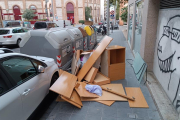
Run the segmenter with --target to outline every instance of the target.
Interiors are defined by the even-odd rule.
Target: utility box
[[[111,81],[119,80],[121,79],[125,79],[125,47],[114,45],[116,46],[111,46],[106,48],[106,49],[101,56],[102,60],[101,58],[101,73],[110,78]]]

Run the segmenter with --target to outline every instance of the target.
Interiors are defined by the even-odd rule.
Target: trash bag
[[[102,96],[102,90],[100,86],[98,85],[88,85],[88,83],[85,87],[87,91],[91,92],[89,93],[94,93],[98,95],[98,96]]]

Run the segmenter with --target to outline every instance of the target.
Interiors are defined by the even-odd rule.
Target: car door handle
[[[27,89],[21,94],[24,95],[28,95],[28,94],[31,90],[32,89]]]

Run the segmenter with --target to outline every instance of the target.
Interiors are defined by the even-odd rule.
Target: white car
[[[58,67],[52,58],[41,57],[35,56],[30,56],[18,53],[3,53],[3,50],[0,50],[0,120],[25,120],[29,117],[42,101],[49,92],[49,87],[56,81],[59,76],[59,71]]]
[[[24,37],[27,31],[23,28],[19,27],[15,27],[13,28],[0,28],[0,46],[7,45],[17,45],[19,48],[19,44]]]

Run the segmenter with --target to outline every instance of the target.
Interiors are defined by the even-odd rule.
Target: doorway
[[[67,14],[67,20],[70,20],[73,25],[74,21],[74,6],[70,1],[69,4],[68,2],[66,6]]]
[[[17,20],[21,20],[21,15],[20,17],[21,14],[19,6],[15,5],[13,8],[14,15],[14,19]]]

